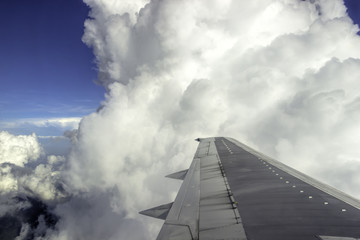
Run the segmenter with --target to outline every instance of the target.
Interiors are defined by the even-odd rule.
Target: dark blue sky
[[[95,85],[92,81],[96,79],[96,72],[92,51],[82,43],[83,25],[89,10],[85,4],[80,0],[0,0],[0,79],[1,83],[0,92],[0,121],[6,119],[27,118],[42,117],[40,118],[55,117],[82,116],[96,109],[103,98],[103,87]]]
[[[348,13],[351,18],[352,18],[355,23],[359,25],[360,21],[360,0],[344,0],[345,4],[346,5],[348,9]]]
[[[91,50],[81,42],[83,31],[83,24],[89,10],[81,0],[0,0],[0,82],[0,122],[21,118],[42,118],[83,116],[95,110],[103,98],[104,90],[101,86],[97,86],[93,82],[96,78],[96,67],[93,61],[94,57]],[[348,13],[356,23],[360,23],[360,0],[346,0],[345,2],[349,8]]]

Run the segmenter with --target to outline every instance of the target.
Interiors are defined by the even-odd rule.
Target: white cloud
[[[0,132],[0,163],[4,163],[6,162],[15,164],[19,166],[23,166],[30,161],[38,159],[42,153],[42,149],[39,143],[38,143],[36,135],[34,134],[28,136],[24,135],[15,136],[4,131]]]
[[[33,169],[5,163],[0,165],[0,194],[4,196],[27,196],[35,198],[45,202],[57,202],[66,199],[68,196],[61,171],[64,163],[64,157],[58,156],[50,156],[48,164],[39,164]]]
[[[62,172],[66,158],[63,156],[48,155],[45,163],[39,163],[39,161],[43,155],[43,151],[35,134],[29,135],[21,135],[17,136],[4,132],[0,132],[0,195],[13,197],[18,196],[26,196],[35,197],[45,202],[58,201],[67,197],[67,192],[63,187]],[[0,201],[0,208],[3,204],[8,205]],[[33,169],[27,165],[34,165]]]
[[[85,22],[84,42],[93,48],[99,70],[99,80],[107,90],[107,97],[99,111],[82,119],[78,132],[69,134],[73,139],[74,145],[64,174],[73,194],[73,199],[57,207],[56,212],[62,217],[57,231],[48,233],[55,239],[85,238],[90,239],[128,239],[146,235],[149,240],[155,237],[162,222],[148,219],[137,214],[139,210],[170,201],[177,189],[172,181],[163,179],[163,175],[188,167],[196,148],[191,138],[221,135],[232,136],[301,170],[351,193],[359,197],[357,172],[360,168],[360,154],[356,145],[360,137],[359,120],[359,111],[360,39],[357,33],[358,27],[353,25],[341,0],[328,1],[322,0],[307,1],[269,0],[239,1],[202,1],[198,0],[172,1],[124,1],[85,0],[92,9],[91,18]],[[39,168],[37,175],[46,178],[49,169],[45,166]],[[95,225],[97,229],[88,228]]]
[[[63,189],[64,185],[61,173],[62,167],[64,161],[64,157],[58,156],[52,156],[48,157],[48,164],[40,164],[29,174],[21,176],[17,176],[17,181],[18,191],[26,193],[26,195],[34,196],[43,201],[56,201],[61,200],[67,197],[68,193]],[[58,169],[55,168],[56,165]]]
[[[9,231],[7,237],[13,237],[17,239],[28,239],[32,236],[35,237],[44,235],[49,227],[56,222],[56,218],[48,211],[48,207],[57,204],[66,200],[69,196],[64,180],[63,171],[66,160],[64,156],[59,156],[49,155],[46,160],[42,149],[35,134],[18,136],[12,135],[7,132],[0,132],[0,219],[9,223],[1,228],[1,233]],[[16,225],[22,226],[18,236],[13,236],[17,232]],[[39,215],[37,220],[37,214]]]

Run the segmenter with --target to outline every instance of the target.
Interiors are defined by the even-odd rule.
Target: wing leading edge
[[[184,180],[174,202],[141,212],[146,215],[166,219],[156,239],[247,239],[258,240],[265,239],[270,240],[286,239],[301,240],[314,239],[350,240],[360,238],[360,202],[353,198],[337,190],[319,182],[281,163],[264,155],[233,139],[229,138],[211,138],[197,139],[199,144],[192,163],[189,169],[167,176]]]

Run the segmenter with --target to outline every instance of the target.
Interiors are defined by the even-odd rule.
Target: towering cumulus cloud
[[[360,86],[357,81],[360,76],[360,39],[357,33],[359,29],[347,15],[345,6],[341,0],[254,0],[250,1],[220,0],[158,0],[144,1],[84,0],[91,8],[90,17],[85,23],[84,42],[93,49],[99,72],[99,81],[107,90],[106,99],[98,111],[82,119],[66,169],[66,180],[72,194],[71,200],[57,207],[56,212],[60,218],[57,229],[47,234],[54,239],[154,239],[162,223],[136,214],[142,209],[171,201],[177,190],[172,180],[164,180],[163,175],[188,167],[197,145],[190,140],[195,138],[220,135],[231,136],[279,159],[286,163],[359,197],[360,193],[355,184],[359,182],[360,154],[358,144],[360,137]]]
[[[7,132],[3,131],[4,132],[0,132],[0,164],[7,162],[17,165],[22,166],[30,161],[37,160],[40,156],[42,149],[38,142],[35,134],[28,136],[23,135],[17,136],[12,135]]]

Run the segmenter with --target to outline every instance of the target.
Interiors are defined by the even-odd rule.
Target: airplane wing
[[[232,138],[217,137],[198,139],[199,145],[189,169],[172,174],[167,177],[184,180],[174,202],[140,212],[142,214],[163,219],[164,223],[157,238],[159,240],[172,239],[176,240],[199,239],[274,240],[353,240],[360,239],[360,201],[314,179],[246,146]]]

